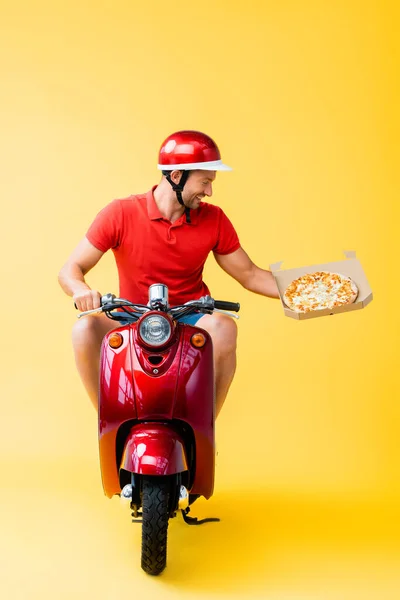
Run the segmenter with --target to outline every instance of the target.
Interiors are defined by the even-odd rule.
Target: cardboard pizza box
[[[346,258],[345,260],[296,268],[285,270],[280,270],[283,261],[276,263],[270,265],[270,269],[274,277],[278,287],[281,302],[286,316],[299,320],[307,319],[346,312],[363,308],[372,301],[373,295],[365,274],[359,260],[356,257],[356,251],[344,251]],[[323,270],[341,273],[352,278],[359,290],[358,296],[355,302],[337,307],[311,311],[306,313],[299,313],[288,308],[283,300],[283,294],[288,285],[295,279],[305,274]]]

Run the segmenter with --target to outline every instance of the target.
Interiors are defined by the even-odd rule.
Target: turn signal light
[[[113,333],[109,338],[108,342],[110,347],[116,349],[120,347],[123,343],[123,336],[119,333]]]
[[[191,342],[194,347],[199,348],[203,347],[205,345],[206,341],[206,337],[201,333],[195,333],[191,338]]]

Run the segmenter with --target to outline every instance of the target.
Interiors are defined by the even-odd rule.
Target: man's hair
[[[161,171],[164,176],[166,177],[173,171],[167,170],[163,170]],[[188,178],[190,176],[191,170],[189,170],[188,174]],[[182,171],[184,170],[181,169],[176,169]]]

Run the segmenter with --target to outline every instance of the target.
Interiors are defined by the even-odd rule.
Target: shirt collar
[[[159,186],[155,185],[146,195],[148,216],[152,220],[165,219],[165,217],[161,214],[157,205],[154,198],[154,190]],[[199,209],[195,210],[190,210],[190,215],[191,223],[186,223],[184,216],[184,224],[193,225],[197,225],[198,217],[198,213],[197,215]]]

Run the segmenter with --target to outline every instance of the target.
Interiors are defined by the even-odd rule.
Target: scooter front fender
[[[188,467],[184,442],[181,436],[167,424],[157,423],[141,423],[133,427],[127,437],[125,444],[120,467],[132,473],[146,475],[170,475],[186,471]]]

